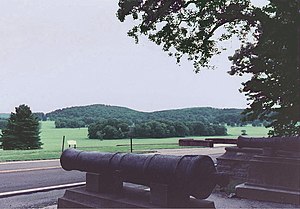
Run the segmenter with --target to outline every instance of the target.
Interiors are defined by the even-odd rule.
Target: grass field
[[[110,152],[130,152],[129,139],[109,140],[88,139],[87,134],[87,128],[77,128],[73,129],[69,128],[56,129],[54,126],[54,122],[51,121],[41,122],[41,139],[44,144],[43,149],[37,150],[18,150],[14,151],[8,150],[0,150],[0,161],[32,160],[39,159],[50,159],[59,158],[62,150],[62,137],[65,136],[65,149],[67,145],[66,141],[71,140],[76,140],[78,149],[85,150],[90,150]],[[177,146],[179,136],[174,138],[150,139],[133,139],[133,144],[134,152],[142,152],[165,148],[186,148]],[[246,130],[247,136],[267,136],[268,128],[247,126],[245,127],[227,127],[228,131],[228,136],[221,136],[225,138],[237,138],[241,134],[241,130]],[[210,137],[193,137],[195,139],[208,138]]]

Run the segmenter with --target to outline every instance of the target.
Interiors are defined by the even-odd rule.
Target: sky
[[[247,103],[245,96],[237,90],[242,87],[241,83],[248,79],[244,77],[230,76],[227,72],[230,68],[230,63],[227,58],[240,44],[236,41],[232,40],[225,43],[228,51],[214,58],[212,63],[216,66],[215,70],[202,69],[197,75],[193,71],[192,62],[183,61],[181,65],[176,64],[175,59],[169,56],[158,46],[144,38],[137,44],[126,34],[133,24],[130,20],[122,23],[116,18],[117,0],[0,0],[0,112],[12,112],[17,105],[28,104],[33,112],[48,112],[67,107],[94,104],[102,104],[122,106],[141,111],[152,111],[193,107],[240,108],[245,108]]]

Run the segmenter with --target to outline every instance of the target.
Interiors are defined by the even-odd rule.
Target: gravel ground
[[[220,208],[228,209],[235,208],[261,208],[261,209],[266,208],[272,209],[273,208],[300,208],[300,205],[284,204],[272,202],[259,201],[247,199],[235,198],[237,197],[229,198],[225,193],[215,192],[208,198],[206,199],[214,202],[217,209]]]

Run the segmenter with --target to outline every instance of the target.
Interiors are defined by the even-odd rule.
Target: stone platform
[[[129,186],[123,187],[122,193],[99,193],[87,191],[85,187],[80,187],[66,190],[66,191],[63,197],[58,199],[58,208],[168,208],[151,202],[151,197],[149,189],[140,186],[138,189],[136,186],[129,187]],[[214,204],[212,201],[193,199],[195,198],[190,198],[190,200],[186,202],[178,203],[170,207],[174,208],[215,208]]]
[[[300,159],[298,156],[294,156],[290,154],[289,156],[272,156],[258,155],[253,157],[250,161],[249,173],[248,177],[247,182],[236,187],[236,192],[239,197],[261,200],[295,204],[300,205]]]
[[[263,150],[260,148],[241,148],[234,146],[232,147],[227,147],[225,148],[226,152],[222,155],[218,157],[217,158],[217,170],[220,172],[224,173],[229,176],[231,180],[235,181],[246,182],[248,178],[248,172],[250,165],[250,160],[256,155],[262,154]]]
[[[237,141],[237,147],[226,147],[226,153],[217,158],[217,168],[218,172],[222,172],[230,176],[230,179],[233,185],[237,183],[243,183],[235,187],[237,196],[244,198],[267,201],[300,205],[300,155],[299,151],[300,145],[300,137],[289,137],[257,138],[251,138],[239,137]]]

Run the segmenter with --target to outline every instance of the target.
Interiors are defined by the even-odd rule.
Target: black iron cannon
[[[146,155],[127,153],[114,153],[92,152],[88,152],[71,149],[67,149],[62,154],[60,159],[62,167],[66,170],[77,170],[92,173],[98,173],[110,176],[116,173],[120,176],[123,182],[127,182],[149,186],[152,184],[161,184],[169,186],[175,191],[188,196],[192,196],[198,199],[205,199],[211,194],[216,184],[225,184],[226,182],[225,177],[217,173],[213,161],[209,156],[199,155],[172,156],[166,155]]]
[[[237,146],[240,148],[248,147],[249,148],[267,148],[277,150],[281,150],[295,152],[299,152],[300,150],[300,137],[271,137],[265,138],[261,137],[259,138],[251,137],[247,137],[240,136],[237,140]]]

